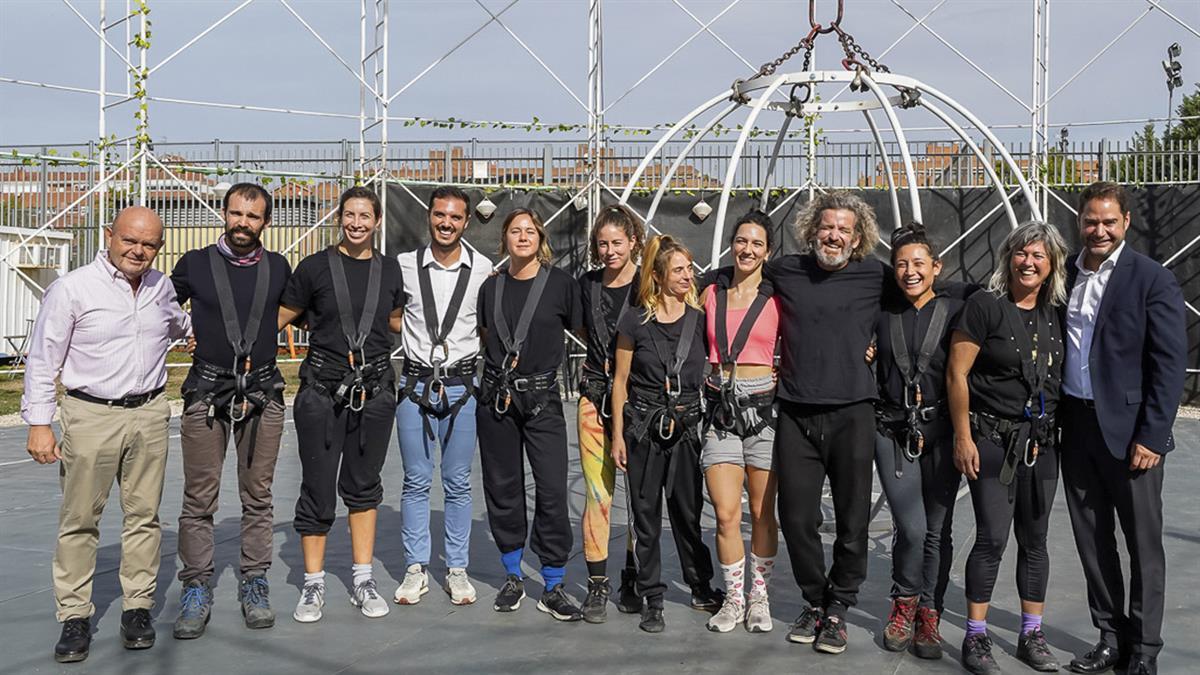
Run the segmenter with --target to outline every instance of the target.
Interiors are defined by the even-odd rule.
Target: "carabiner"
[[[599,415],[601,419],[612,419],[612,413],[610,409],[611,403],[610,393],[606,392],[601,396],[600,404],[597,409]]]
[[[674,418],[662,413],[659,417],[656,430],[660,440],[665,441],[669,440],[673,437],[675,429],[675,422]],[[663,424],[664,420],[668,423],[666,430],[664,433]]]
[[[348,394],[348,403],[347,407],[352,411],[356,412],[360,412],[365,408],[366,394],[366,387],[359,383],[354,383],[350,388]]]
[[[1022,461],[1026,467],[1031,468],[1035,466],[1037,459],[1038,443],[1031,438],[1026,440],[1025,450],[1023,454]],[[1029,452],[1032,448],[1033,452]]]
[[[231,422],[236,423],[243,421],[248,415],[248,410],[249,406],[248,401],[245,397],[241,397],[241,406],[238,405],[238,398],[236,394],[229,404],[228,412]]]
[[[496,395],[493,402],[493,409],[496,414],[503,415],[507,413],[511,406],[511,393],[507,389],[503,392],[497,391]],[[500,407],[500,403],[502,392],[504,401],[503,408]]]
[[[905,458],[911,461],[917,461],[923,453],[924,435],[919,429],[910,429],[907,436],[907,440],[903,447]],[[916,452],[912,449],[915,444]]]

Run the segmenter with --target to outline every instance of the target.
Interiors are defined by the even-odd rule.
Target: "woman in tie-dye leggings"
[[[644,231],[639,219],[625,206],[615,205],[603,209],[594,222],[589,243],[590,259],[594,270],[584,273],[579,280],[584,308],[587,354],[584,364],[578,413],[578,433],[582,472],[585,480],[586,498],[582,522],[584,554],[589,576],[588,591],[582,610],[584,620],[591,623],[605,622],[607,601],[611,591],[607,573],[608,546],[610,537],[611,508],[615,481],[615,466],[611,455],[609,426],[612,359],[615,347],[615,326],[637,295],[638,259],[644,240]],[[617,608],[624,613],[638,613],[642,605],[633,588],[635,575],[631,543],[627,538],[626,560],[618,593]]]

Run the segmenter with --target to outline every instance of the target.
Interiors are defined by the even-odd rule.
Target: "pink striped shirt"
[[[56,405],[55,377],[60,377],[63,387],[108,400],[146,393],[166,384],[165,354],[172,340],[185,338],[191,333],[190,316],[179,307],[173,285],[163,273],[152,269],[144,274],[136,294],[124,274],[112,265],[102,250],[93,262],[56,280],[46,289],[29,344],[21,409],[24,421],[32,426],[51,423]]]

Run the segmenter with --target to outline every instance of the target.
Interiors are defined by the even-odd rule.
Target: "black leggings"
[[[574,540],[568,512],[569,496],[567,477],[567,435],[561,399],[557,389],[545,392],[545,407],[532,417],[527,417],[519,410],[530,410],[534,407],[514,404],[505,414],[496,414],[492,397],[482,397],[476,408],[476,420],[486,504],[491,532],[501,554],[523,548],[529,531],[526,508],[524,458],[528,458],[535,485],[534,517],[529,541],[531,550],[545,567],[564,567]]]
[[[1050,511],[1057,487],[1057,452],[1052,448],[1042,448],[1035,466],[1030,468],[1019,462],[1014,482],[1007,486],[1000,484],[999,475],[1006,450],[989,438],[974,433],[980,459],[980,476],[969,483],[977,528],[977,538],[966,562],[965,583],[967,600],[974,603],[990,603],[998,571],[1009,537],[1010,530],[1014,531],[1018,546],[1016,581],[1020,600],[1043,603],[1049,574],[1049,558],[1046,543]]]
[[[385,377],[379,393],[367,401],[360,413],[334,404],[330,396],[319,388],[303,383],[292,406],[302,468],[302,484],[295,509],[294,529],[302,535],[320,535],[329,532],[335,518],[338,494],[351,512],[374,509],[381,503],[383,495],[381,473],[391,439],[396,404],[391,377]]]

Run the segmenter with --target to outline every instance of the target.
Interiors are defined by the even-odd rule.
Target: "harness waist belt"
[[[159,387],[143,394],[125,396],[119,399],[106,399],[90,395],[79,390],[68,390],[66,395],[87,402],[128,409],[138,408],[148,403],[164,391],[166,387]]]

